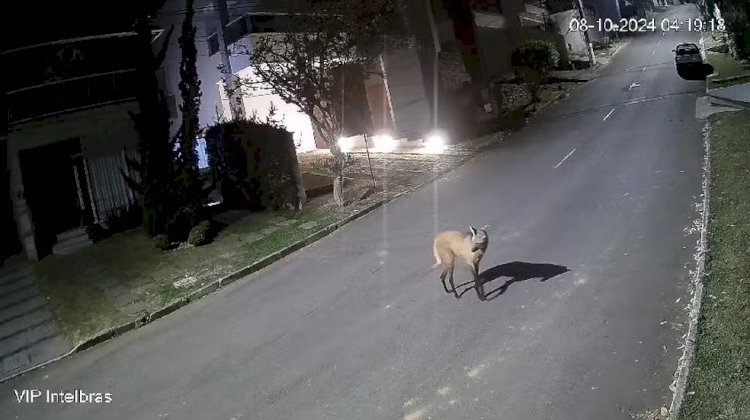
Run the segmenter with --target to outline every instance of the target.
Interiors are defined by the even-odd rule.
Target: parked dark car
[[[700,74],[705,71],[704,58],[700,48],[695,43],[680,43],[673,50],[675,53],[675,63],[677,72],[681,76],[691,74]]]

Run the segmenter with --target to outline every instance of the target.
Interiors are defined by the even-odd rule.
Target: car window
[[[677,56],[678,55],[696,54],[700,52],[696,46],[689,45],[691,46],[681,46],[676,49]]]

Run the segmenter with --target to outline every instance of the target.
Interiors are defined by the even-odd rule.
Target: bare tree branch
[[[359,70],[368,74],[378,74],[373,65],[378,57],[389,47],[394,48],[403,42],[392,0],[360,0],[352,1],[330,0],[317,3],[308,14],[295,14],[289,19],[280,20],[276,32],[257,34],[251,37],[253,44],[252,49],[238,52],[247,55],[253,65],[254,77],[241,79],[241,85],[249,89],[267,89],[280,96],[283,100],[296,106],[310,117],[330,146],[339,135],[343,125],[339,114],[348,97],[340,80],[349,71]]]

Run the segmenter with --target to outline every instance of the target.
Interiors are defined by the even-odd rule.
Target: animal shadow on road
[[[489,283],[502,277],[511,277],[501,285],[493,290],[485,292],[486,300],[491,300],[503,294],[511,284],[522,281],[537,278],[542,282],[570,271],[566,266],[546,263],[534,263],[516,261],[498,265],[485,270],[479,274],[479,279],[485,287]],[[464,290],[461,295],[472,289],[473,287]],[[472,282],[465,284],[471,284]]]

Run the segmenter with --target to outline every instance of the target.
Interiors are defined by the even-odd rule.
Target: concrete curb
[[[704,144],[705,154],[703,166],[702,195],[702,202],[696,205],[700,211],[700,219],[693,224],[699,228],[700,236],[696,244],[696,250],[694,257],[696,268],[692,272],[692,299],[686,308],[689,312],[689,323],[688,330],[685,336],[683,346],[683,353],[679,360],[670,389],[674,393],[669,410],[669,418],[673,420],[677,419],[686,394],[690,369],[695,351],[703,292],[703,279],[705,275],[706,255],[708,249],[707,236],[709,209],[711,167],[710,152],[710,123],[706,122],[704,130]]]
[[[708,96],[711,101],[712,98],[712,104],[717,104],[721,105],[732,106],[740,108],[750,108],[750,102],[738,101],[739,100],[730,99],[714,95],[709,94],[706,96]]]
[[[299,241],[273,253],[237,271],[210,283],[194,291],[187,296],[171,303],[134,321],[130,321],[106,330],[80,343],[68,352],[51,360],[33,366],[4,378],[0,378],[0,384],[56,362],[121,335],[127,332],[141,327],[167,315],[186,305],[222,288],[246,276],[256,272],[289,255],[329,235],[345,225],[370,213],[383,205],[412,192],[454,170],[462,166],[481,152],[501,143],[502,139],[498,141],[489,141],[479,147],[473,152],[460,159],[455,167],[438,172],[428,179],[389,198],[383,198],[359,211],[329,225]]]
[[[716,99],[744,108],[750,108],[750,102],[741,101],[730,99],[725,98],[718,96],[713,93],[718,90],[725,89],[723,88],[716,88],[712,89],[709,87],[712,82],[720,82],[737,80],[750,77],[747,75],[742,75],[716,79],[713,75],[709,75],[706,79],[706,95],[712,98]]]
[[[619,45],[616,47],[612,54],[609,58],[610,62],[606,64],[608,65],[618,52],[632,41],[631,37],[630,39],[629,37],[628,39],[624,41]]]
[[[711,80],[714,82],[719,83],[726,82],[743,79],[750,77],[750,74],[743,74],[745,75],[740,75],[723,78],[715,78]],[[711,89],[714,90],[716,89]]]

